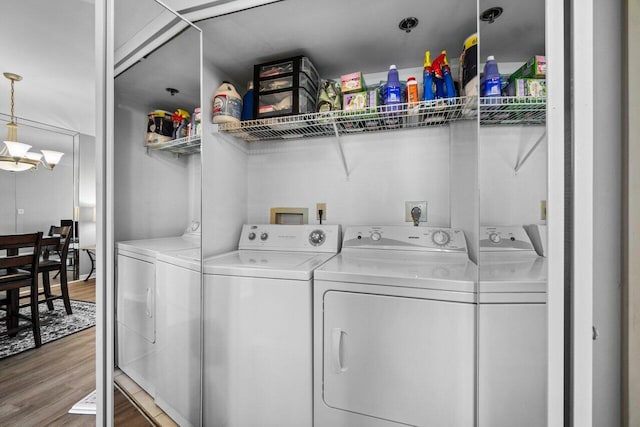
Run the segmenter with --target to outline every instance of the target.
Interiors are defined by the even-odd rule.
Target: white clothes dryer
[[[517,419],[517,426],[534,427],[546,425],[547,375],[547,282],[546,259],[538,255],[524,228],[520,226],[482,226],[480,232],[480,257],[478,362],[478,426],[483,427],[511,427]]]
[[[460,229],[394,226],[358,226],[345,229],[341,253],[316,270],[314,277],[314,426],[319,427],[466,426],[474,426],[475,408],[475,338],[476,266],[469,260],[464,234]]]
[[[329,260],[339,251],[341,228],[337,225],[244,225],[241,233],[238,250],[207,259],[204,265],[204,384],[203,408],[204,425],[232,427],[258,426],[265,427],[311,427],[313,422],[312,407],[312,284],[314,270]]]
[[[159,253],[183,249],[200,247],[200,222],[193,221],[182,236],[116,242],[116,279],[117,363],[120,369],[151,395],[155,395],[156,362],[155,358],[156,326],[156,258]]]
[[[157,254],[156,267],[156,337],[155,348],[156,360],[155,403],[179,425],[185,427],[198,426],[200,422],[201,380],[201,271],[201,248],[183,250]]]

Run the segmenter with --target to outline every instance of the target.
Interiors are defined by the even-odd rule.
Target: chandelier
[[[42,154],[28,151],[32,146],[17,141],[17,132],[18,128],[14,114],[14,82],[22,80],[22,77],[16,74],[4,72],[4,76],[11,81],[11,101],[10,105],[11,115],[11,120],[7,125],[7,137],[0,152],[0,169],[15,172],[25,171],[34,169],[40,164],[51,171],[60,161],[64,153],[55,151],[45,150],[41,150]]]

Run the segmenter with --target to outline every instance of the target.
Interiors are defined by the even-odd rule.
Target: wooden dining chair
[[[38,306],[38,270],[42,236],[42,231],[38,233],[0,236],[0,251],[4,251],[4,255],[0,257],[0,292],[6,292],[6,297],[3,302],[6,306],[6,317],[0,320],[6,320],[7,330],[2,333],[14,337],[20,330],[29,328],[29,325],[19,325],[19,318],[25,319],[30,322],[34,337],[35,347],[41,347],[40,324]],[[29,297],[30,301],[28,305],[31,309],[31,316],[19,314],[20,288],[30,287]],[[29,250],[28,254],[20,254],[20,249]],[[30,269],[23,268],[30,265]]]
[[[42,276],[42,291],[38,292],[40,303],[46,302],[48,309],[54,310],[53,300],[62,299],[68,315],[72,314],[72,310],[69,297],[67,273],[67,258],[71,236],[71,227],[67,226],[57,227],[53,226],[50,231],[52,232],[52,236],[43,238],[41,246],[41,251],[42,255],[39,261],[38,271]],[[57,295],[52,294],[51,290],[50,277],[50,272],[56,272],[56,277],[59,273],[61,294]],[[58,254],[58,258],[51,258],[50,255],[53,251]],[[23,307],[29,304],[22,304]]]

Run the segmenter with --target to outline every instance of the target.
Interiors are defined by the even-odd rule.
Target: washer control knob
[[[264,232],[262,234],[261,232],[260,238],[263,242],[264,241],[268,239],[268,233]]]
[[[381,238],[381,234],[378,232],[373,232],[371,235],[371,239],[374,241],[379,241]]]
[[[435,244],[439,246],[443,246],[450,242],[450,237],[448,233],[442,230],[437,230],[439,231],[434,232],[432,236],[432,240]]]
[[[324,231],[322,230],[313,230],[309,235],[309,239],[308,239],[311,245],[316,246],[320,246],[324,243],[326,239],[326,235]]]
[[[501,237],[498,233],[494,232],[491,232],[489,236],[489,240],[494,243],[498,243],[501,241]]]
[[[256,238],[256,234],[254,232],[250,232],[248,236],[248,239],[252,241]]]

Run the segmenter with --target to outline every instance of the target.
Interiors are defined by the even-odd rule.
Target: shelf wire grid
[[[201,138],[199,134],[194,136],[189,136],[177,139],[166,141],[146,142],[145,146],[151,149],[169,151],[178,154],[192,154],[200,152]]]
[[[477,97],[458,97],[420,102],[416,105],[403,104],[389,105],[357,111],[336,110],[332,111],[245,121],[238,123],[225,123],[220,125],[219,130],[249,142],[294,139],[299,138],[336,136],[336,134],[347,134],[384,131],[446,125],[453,121],[475,119],[477,115]]]
[[[542,125],[546,123],[546,98],[542,97],[480,97],[480,125],[485,126],[512,125]]]

